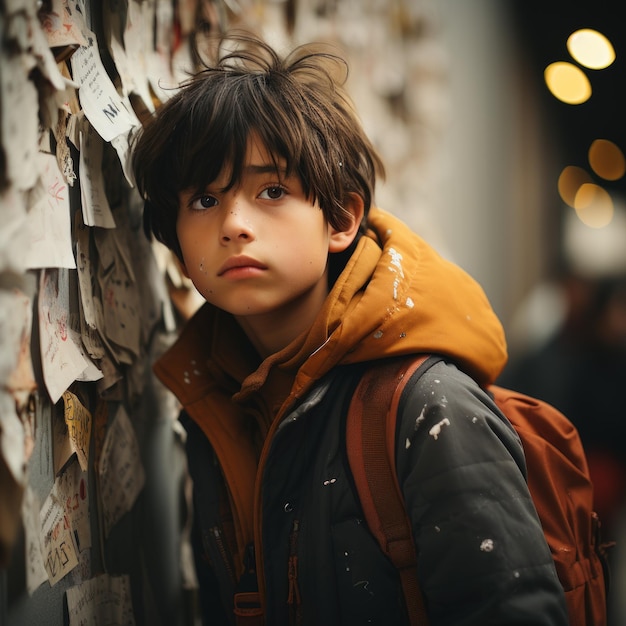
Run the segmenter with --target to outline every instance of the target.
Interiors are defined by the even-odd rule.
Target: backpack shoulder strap
[[[348,413],[346,427],[347,456],[367,524],[380,546],[399,572],[411,626],[426,625],[428,621],[417,577],[417,557],[410,523],[397,479],[395,463],[396,416],[401,396],[407,382],[427,369],[429,355],[413,355],[406,357],[387,359],[368,369],[361,379],[354,393]]]

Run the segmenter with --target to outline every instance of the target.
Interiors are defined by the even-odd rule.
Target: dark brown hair
[[[227,166],[231,173],[229,187],[238,184],[249,137],[254,131],[275,159],[285,159],[288,174],[298,174],[308,198],[319,204],[329,225],[340,230],[347,225],[344,203],[349,193],[356,193],[364,199],[366,216],[373,200],[376,175],[384,176],[384,165],[365,133],[343,86],[347,77],[347,65],[342,58],[317,46],[300,46],[283,59],[268,44],[251,35],[236,33],[222,37],[217,47],[217,61],[194,75],[162,105],[133,141],[132,165],[137,186],[144,200],[144,228],[182,258],[176,228],[180,191],[203,191]]]

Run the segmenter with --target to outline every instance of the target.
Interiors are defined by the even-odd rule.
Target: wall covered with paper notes
[[[411,67],[397,46],[424,41],[424,18],[414,8],[428,3],[395,2],[405,14],[368,13],[363,7],[382,3],[173,0],[4,0],[0,5],[0,215],[0,624],[18,625],[193,624],[195,578],[186,550],[187,483],[175,402],[152,378],[151,361],[166,347],[198,300],[167,252],[143,235],[140,200],[129,167],[129,145],[132,135],[194,66],[189,41],[239,24],[286,41],[334,37],[342,6],[350,5],[354,22],[396,45],[385,49],[387,66],[397,70],[380,76],[377,94],[361,94],[370,106],[362,112],[378,121],[371,131],[383,153],[390,132],[404,141],[404,153],[393,169],[401,184],[409,180],[407,155],[417,143],[402,129],[426,127],[409,109],[433,116],[432,109],[403,104],[399,87],[411,83],[400,73],[420,73],[424,59]],[[343,43],[369,50],[367,81],[375,74],[379,49],[345,29]],[[411,162],[427,159],[428,141],[422,141]],[[440,122],[431,118],[426,126],[436,130]],[[421,194],[431,195],[424,178]]]

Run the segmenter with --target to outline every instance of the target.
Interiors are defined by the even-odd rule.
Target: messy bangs
[[[305,193],[312,202],[317,202],[331,226],[341,230],[349,224],[350,216],[343,207],[348,193],[362,195],[367,211],[372,203],[376,174],[385,175],[382,162],[366,137],[342,86],[347,76],[347,67],[341,58],[318,47],[302,46],[282,60],[274,50],[258,39],[240,34],[222,39],[217,48],[217,63],[207,66],[195,75],[161,107],[152,121],[145,126],[133,149],[133,167],[138,188],[145,201],[144,228],[182,257],[175,230],[181,191],[203,192],[224,170],[230,173],[227,189],[237,185],[241,176],[248,142],[254,133],[276,162],[284,161],[288,175],[296,174],[300,179]]]

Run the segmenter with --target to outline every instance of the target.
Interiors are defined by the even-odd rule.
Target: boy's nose
[[[237,240],[242,241],[246,241],[254,239],[254,231],[251,223],[245,211],[239,202],[235,202],[233,206],[227,209],[223,220],[220,239],[224,243]]]

